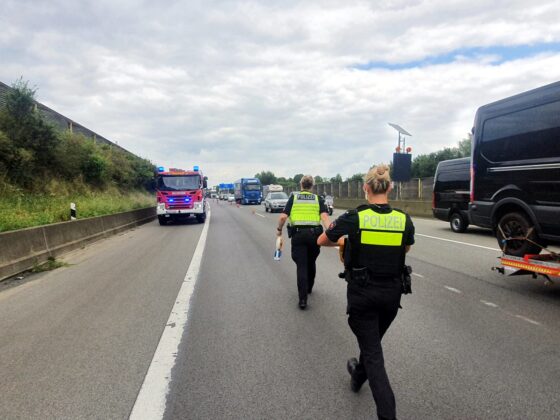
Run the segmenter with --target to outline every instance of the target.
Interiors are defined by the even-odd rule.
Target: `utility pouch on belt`
[[[403,272],[401,276],[402,284],[402,294],[410,294],[412,293],[411,284],[411,279],[412,267],[407,265],[404,265]]]
[[[367,267],[362,267],[364,268],[352,268],[349,270],[350,274],[350,283],[362,287],[366,286],[370,280],[369,271]]]

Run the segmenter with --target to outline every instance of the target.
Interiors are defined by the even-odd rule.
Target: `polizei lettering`
[[[398,215],[390,214],[386,215],[372,214],[367,215],[363,215],[363,228],[375,230],[376,229],[383,230],[400,231],[404,231],[405,228],[404,223],[406,219]]]

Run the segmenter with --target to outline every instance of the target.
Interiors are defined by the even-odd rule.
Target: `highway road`
[[[345,318],[345,283],[336,276],[341,268],[336,249],[323,249],[319,258],[316,284],[305,311],[298,310],[294,268],[288,241],[281,261],[273,261],[277,214],[265,213],[263,206],[233,206],[223,202],[213,202],[210,219],[203,226],[194,220],[186,224],[159,226],[156,221],[65,256],[66,267],[0,285],[0,419],[100,418],[113,419],[162,417],[168,419],[363,419],[375,417],[374,403],[367,385],[357,394],[350,392],[345,360],[357,354],[357,345]],[[454,234],[444,222],[415,218],[416,242],[407,260],[414,268],[413,294],[403,297],[401,311],[384,339],[386,365],[396,396],[399,419],[560,419],[560,284],[546,285],[539,279],[504,276],[490,270],[500,254],[495,239],[486,231],[470,227],[466,234]]]

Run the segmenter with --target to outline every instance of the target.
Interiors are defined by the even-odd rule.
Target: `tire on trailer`
[[[468,221],[458,212],[453,212],[450,218],[450,226],[452,231],[458,233],[464,233],[466,230],[468,226]]]
[[[519,212],[512,212],[506,214],[500,218],[496,232],[496,236],[499,246],[506,254],[521,257],[527,254],[540,254],[541,247],[523,239],[511,239],[504,242],[504,238],[522,238],[527,237],[528,232],[533,226],[526,214]],[[538,236],[534,228],[528,238],[534,242],[539,242]]]

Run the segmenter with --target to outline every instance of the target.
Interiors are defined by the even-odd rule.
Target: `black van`
[[[438,219],[450,222],[451,229],[455,232],[461,233],[465,231],[469,224],[469,216],[468,211],[470,195],[470,157],[448,160],[439,162],[434,178],[432,201],[432,209],[434,217]]]
[[[508,254],[519,256],[541,252],[539,245],[560,241],[560,82],[548,85],[483,106],[476,113],[473,130],[470,211],[471,224],[494,229],[500,246]],[[508,238],[521,238],[512,241]]]

